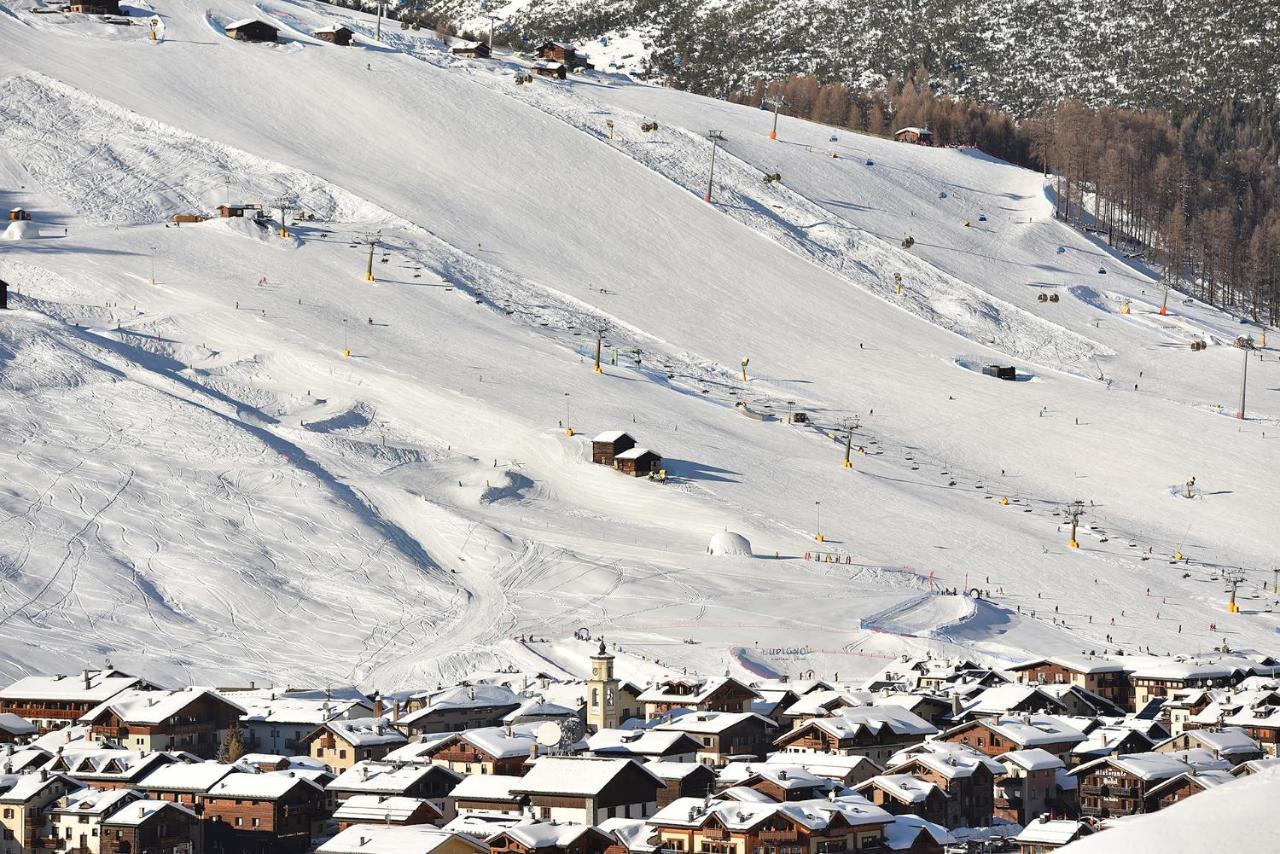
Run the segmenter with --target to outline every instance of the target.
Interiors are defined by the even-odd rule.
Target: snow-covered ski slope
[[[31,0],[2,0],[0,67],[0,206],[32,209],[42,238],[0,242],[0,275],[18,292],[0,321],[0,675],[73,668],[99,658],[158,679],[348,681],[396,689],[482,667],[581,668],[558,642],[581,626],[625,643],[630,652],[711,672],[753,666],[854,675],[924,648],[1011,660],[1028,654],[1148,645],[1162,653],[1221,644],[1270,649],[1277,624],[1264,591],[1275,565],[1280,373],[1274,348],[1250,365],[1249,421],[1234,420],[1242,355],[1229,343],[1248,329],[1226,314],[1177,300],[1159,317],[1160,290],[1151,276],[1052,220],[1043,177],[967,151],[912,148],[783,118],[776,143],[764,112],[594,74],[516,86],[521,61],[453,59],[429,34],[387,29],[377,45],[369,16],[309,2],[155,2],[166,36],[79,16],[31,13]],[[588,461],[591,434],[623,428],[665,456],[668,483],[632,480]],[[281,198],[316,215],[284,237],[244,219],[165,227],[171,214]],[[235,43],[221,26],[255,16],[282,27],[278,45]],[[748,536],[758,557],[707,557],[704,546],[723,527]],[[1079,550],[1067,549],[1062,505],[1091,501]],[[1240,616],[1224,614],[1223,567],[1247,569]],[[311,40],[311,29],[338,21],[359,32],[354,48]],[[711,128],[723,131],[711,205],[703,202]],[[1027,382],[1002,382],[980,374],[983,363],[1016,364]],[[990,604],[930,593],[934,586],[991,590]],[[836,431],[854,423],[854,469],[843,469]],[[373,285],[362,280],[371,231],[382,231]],[[604,374],[590,370],[596,328],[607,327]],[[811,425],[785,424],[788,405],[811,414]],[[1176,489],[1194,475],[1195,499]]]

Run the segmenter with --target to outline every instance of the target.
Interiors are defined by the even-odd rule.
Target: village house
[[[831,689],[820,689],[808,693],[798,698],[780,711],[775,719],[786,729],[792,729],[811,719],[829,717],[843,709],[872,705],[872,694],[864,691],[850,691]]]
[[[257,852],[306,852],[310,847],[313,833],[328,815],[324,790],[310,780],[287,771],[267,773],[233,773],[219,781],[201,798],[207,845],[219,851],[253,854]]]
[[[219,217],[224,218],[242,218],[252,214],[256,216],[261,215],[262,211],[262,204],[222,204],[217,207]]]
[[[26,719],[15,714],[7,713],[0,713],[0,744],[16,742],[20,740],[24,741],[37,733],[37,726]]]
[[[564,80],[567,76],[566,66],[562,63],[546,61],[534,62],[530,67],[530,74],[542,77],[549,77]]]
[[[954,836],[944,826],[913,815],[898,815],[885,829],[884,848],[893,854],[943,854],[947,847],[956,841]]]
[[[0,769],[7,769],[3,773],[21,774],[31,770],[36,770],[50,763],[55,755],[49,751],[33,745],[20,745],[12,743],[0,744]]]
[[[1228,770],[1191,770],[1153,786],[1146,795],[1145,812],[1154,812],[1168,807],[1186,798],[1222,784],[1237,780]]]
[[[1056,785],[1057,774],[1067,766],[1059,757],[1040,748],[1031,748],[1010,751],[994,757],[1005,769],[1005,775],[998,778],[996,785],[995,816],[1010,822],[1024,825],[1045,812],[1062,815],[1069,814],[1079,807],[1074,803],[1065,803]]]
[[[444,737],[419,754],[420,759],[448,768],[462,775],[480,774],[520,776],[524,774],[531,752],[536,751],[537,740],[533,730],[537,728],[537,724],[519,727],[483,727]]]
[[[865,756],[882,766],[894,754],[903,749],[919,743],[938,732],[937,728],[903,707],[886,705],[882,706],[843,708],[833,717],[811,719],[779,737],[773,743],[782,751],[788,753],[805,753],[810,752]]]
[[[722,766],[735,758],[762,759],[769,751],[771,735],[777,726],[768,718],[749,712],[688,712],[656,726],[655,730],[683,732],[700,742],[695,760],[714,766]]]
[[[505,715],[519,708],[525,699],[503,686],[479,683],[412,695],[407,702],[408,713],[397,720],[397,726],[412,732],[427,733],[442,733],[497,726]]]
[[[617,454],[614,458],[614,464],[618,471],[633,477],[645,477],[658,474],[662,469],[662,459],[659,454],[649,449],[640,447],[635,447]]]
[[[644,690],[638,698],[644,706],[646,720],[653,720],[675,709],[686,709],[703,712],[750,712],[752,703],[761,698],[757,692],[732,677],[726,677],[709,681],[695,678],[676,677],[666,679]]]
[[[828,792],[838,789],[836,785],[828,779],[814,775],[797,766],[789,767],[765,764],[756,768],[755,772],[741,781],[739,785],[756,791],[776,802],[801,801],[824,797]]]
[[[529,809],[536,818],[595,825],[608,817],[647,818],[657,811],[657,793],[666,784],[635,760],[579,757],[543,757],[538,760],[530,771],[510,790],[513,795],[527,797]]]
[[[621,729],[604,729],[587,738],[587,747],[592,755],[602,757],[630,757],[645,761],[664,761],[670,763],[694,763],[702,745],[701,741],[688,733],[677,731]]]
[[[317,848],[317,854],[404,854],[409,851],[415,854],[488,854],[489,849],[487,845],[465,834],[443,830],[429,825],[387,826],[360,824],[347,828]]]
[[[962,826],[983,827],[990,826],[995,808],[995,779],[1005,771],[1000,764],[982,754],[963,750],[935,753],[921,753],[900,764],[886,769],[886,775],[908,774],[920,780],[936,784],[948,794],[946,821],[938,822],[950,828]]]
[[[657,808],[661,809],[677,799],[690,797],[703,798],[712,794],[716,788],[716,772],[704,764],[692,761],[647,761],[644,768],[664,782],[665,787],[657,791]]]
[[[1044,815],[1026,825],[1015,839],[1020,854],[1047,854],[1094,832],[1093,827],[1089,822],[1072,819],[1053,820]]]
[[[675,801],[650,819],[649,823],[656,831],[663,851],[709,854],[779,854],[882,851],[886,828],[894,819],[889,813],[859,796],[844,796],[836,799],[779,803],[748,803],[684,798]]]
[[[1172,756],[1159,753],[1143,753],[1107,757],[1080,766],[1069,773],[1079,778],[1080,809],[1083,815],[1100,819],[1146,813],[1146,799],[1151,789],[1160,783],[1192,770],[1188,764]]]
[[[1229,662],[1200,662],[1192,660],[1181,661],[1176,660],[1156,660],[1136,666],[1131,675],[1134,709],[1140,709],[1153,699],[1166,699],[1174,692],[1194,687],[1218,687],[1238,684],[1248,673]]]
[[[243,766],[210,762],[185,763],[179,762],[161,766],[152,771],[135,784],[136,789],[153,799],[174,802],[195,809],[200,803],[203,795],[207,794],[213,786],[229,775],[245,770]]]
[[[302,740],[327,721],[374,718],[374,702],[354,691],[339,691],[303,690],[265,693],[251,690],[223,695],[246,708],[240,720],[245,750],[290,756],[308,751]]]
[[[1083,742],[1073,747],[1067,765],[1074,767],[1106,756],[1149,752],[1157,742],[1142,731],[1133,727],[1120,725],[1121,726],[1099,726],[1090,731]]]
[[[476,774],[463,778],[450,793],[450,800],[457,815],[462,816],[505,814],[519,817],[528,803],[528,797],[514,794],[512,789],[520,784],[521,777],[506,775],[484,775]]]
[[[447,819],[453,817],[453,807],[448,798],[463,776],[442,765],[406,765],[364,761],[350,767],[325,787],[342,802],[355,795],[366,794],[411,797],[430,801]]]
[[[1054,716],[1038,714],[1026,714],[1017,716],[981,718],[964,723],[945,731],[938,736],[939,741],[966,745],[992,757],[1011,751],[1038,748],[1056,756],[1065,764],[1069,762],[1074,748],[1087,739],[1083,733]]]
[[[236,40],[251,42],[276,42],[278,38],[278,31],[276,27],[256,19],[243,19],[225,25],[224,30],[229,37]]]
[[[855,787],[857,793],[867,798],[875,805],[895,816],[907,814],[915,815],[928,821],[944,825],[949,820],[948,805],[951,796],[941,787],[936,784],[908,774],[876,775]]]
[[[566,43],[547,41],[535,49],[536,54],[539,59],[562,64],[569,68],[583,67],[587,68],[591,67],[584,57],[580,56],[572,45]]]
[[[170,764],[194,761],[195,757],[183,753],[150,752],[111,748],[80,748],[72,750],[60,750],[48,767],[50,771],[64,774],[86,785],[96,788],[136,788],[140,781],[159,768]]]
[[[1191,722],[1214,702],[1216,692],[1196,688],[1174,691],[1166,698],[1161,710],[1170,735],[1177,735],[1187,728],[1198,728]],[[1216,722],[1218,718],[1214,716],[1210,722]]]
[[[788,752],[774,752],[767,758],[766,764],[787,767],[799,767],[816,776],[828,779],[847,787],[852,787],[880,773],[881,767],[867,757],[860,755],[843,755],[826,753]]]
[[[174,691],[131,691],[116,696],[85,713],[79,722],[90,726],[93,737],[113,740],[124,746],[140,750],[161,751],[184,750],[206,759],[213,758],[230,729],[238,727],[244,709],[210,690],[197,688],[188,688]]]
[[[1176,735],[1184,730],[1229,727],[1238,728],[1259,744],[1266,753],[1273,756],[1277,754],[1277,743],[1280,738],[1280,694],[1271,683],[1259,688],[1241,689],[1215,692],[1211,700],[1208,692],[1203,692],[1206,702],[1200,709],[1193,709],[1179,730],[1170,729],[1171,734]]]
[[[515,710],[504,715],[500,722],[505,726],[524,725],[550,722],[563,723],[573,719],[581,723],[586,715],[583,707],[573,708],[536,697],[528,699]]]
[[[1261,746],[1240,727],[1216,727],[1211,729],[1186,730],[1156,745],[1152,750],[1159,753],[1168,753],[1195,748],[1202,748],[1210,752],[1215,758],[1225,760],[1234,765],[1247,761],[1261,758],[1266,755]]]
[[[100,854],[102,838],[102,822],[119,810],[136,801],[142,800],[143,796],[133,789],[82,789],[61,797],[47,813],[50,847],[66,850],[79,850],[88,854]]]
[[[369,794],[351,796],[341,803],[333,814],[340,831],[357,824],[402,825],[439,825],[444,823],[444,815],[430,801],[418,798]]]
[[[198,837],[200,820],[189,808],[174,803],[144,799],[134,801],[124,808],[117,811],[102,821],[101,854],[188,854],[195,850],[194,842]],[[227,849],[227,854],[231,854],[232,849]]]
[[[19,680],[0,690],[0,713],[11,713],[26,719],[37,726],[41,733],[73,723],[93,708],[129,689],[152,689],[156,687],[142,679],[108,668],[101,670],[84,670],[78,675],[31,676]]]
[[[874,694],[872,698],[872,705],[881,706],[896,706],[908,710],[941,730],[951,723],[953,714],[956,710],[951,701],[947,698],[919,690],[907,692],[888,692],[884,691]]]
[[[636,440],[629,434],[623,431],[607,431],[599,434],[592,439],[592,462],[598,464],[614,467],[616,455],[636,447]]]
[[[1007,668],[1018,683],[1026,685],[1063,684],[1075,685],[1091,693],[1113,702],[1122,709],[1132,711],[1132,689],[1128,672],[1123,664],[1102,658],[1082,655],[1078,656],[1067,655],[1035,659]]]
[[[601,639],[598,651],[590,657],[592,673],[586,684],[586,701],[585,720],[588,730],[595,731],[617,728],[632,718],[639,718],[642,713],[641,692],[631,683],[621,681],[614,675],[614,656],[606,650],[605,642]]]
[[[312,32],[313,37],[333,44],[339,46],[349,46],[352,42],[354,32],[345,26],[335,24],[322,27]]]
[[[894,137],[895,141],[903,142],[927,146],[934,146],[934,137],[932,132],[925,128],[915,127],[904,127],[894,132]]]
[[[1056,697],[1034,685],[1004,684],[983,690],[963,702],[961,714],[953,716],[956,722],[987,717],[1001,717],[1036,713],[1065,715],[1069,713],[1067,706]]]
[[[489,58],[491,54],[489,46],[485,42],[461,40],[452,45],[450,49],[452,55],[469,58]]]
[[[42,770],[24,774],[0,774],[0,851],[4,854],[23,854],[35,850],[38,836],[46,824],[47,814],[63,796],[81,789],[81,784],[67,776]]]
[[[602,854],[617,846],[617,841],[610,835],[591,825],[542,822],[514,825],[488,838],[489,850],[495,854]]]
[[[381,759],[393,750],[408,743],[408,739],[383,717],[328,720],[303,737],[297,746],[310,756],[326,764],[336,772],[344,771],[360,761]]]
[[[8,210],[8,221],[31,221],[31,216],[30,212],[21,207],[16,207]],[[41,677],[33,677],[37,678]]]
[[[788,688],[763,688],[752,682],[751,688],[762,698],[752,702],[751,711],[768,717],[776,723],[783,727],[783,715],[786,710],[800,701],[801,695]]]
[[[1124,708],[1108,699],[1072,684],[1048,684],[1037,686],[1039,690],[1056,699],[1063,707],[1065,715],[1076,717],[1091,718],[1107,717],[1114,718],[1122,718],[1127,714]]]

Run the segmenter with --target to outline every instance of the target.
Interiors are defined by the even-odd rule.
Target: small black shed
[[[244,19],[224,26],[225,31],[229,37],[238,40],[250,42],[276,42],[278,38],[278,30],[273,26],[257,19]]]

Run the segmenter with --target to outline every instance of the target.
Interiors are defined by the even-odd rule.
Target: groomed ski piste
[[[1164,316],[1158,274],[1052,219],[1051,181],[970,150],[911,147],[783,117],[771,142],[769,113],[594,72],[517,86],[528,60],[454,58],[434,36],[385,23],[379,44],[372,16],[302,0],[135,5],[128,25],[1,0],[0,207],[31,210],[35,222],[0,240],[0,267],[12,308],[0,321],[0,676],[72,670],[109,656],[116,667],[163,682],[357,683],[390,691],[499,667],[582,675],[590,645],[568,640],[580,628],[622,644],[628,679],[674,667],[707,672],[869,674],[901,654],[965,654],[999,664],[1052,652],[1274,650],[1275,489],[1269,474],[1280,469],[1280,369],[1273,343],[1250,362],[1246,420],[1236,420],[1243,353],[1231,343],[1259,328],[1173,293]],[[589,461],[592,435],[623,429],[663,455],[666,482],[633,479]],[[173,226],[168,219],[229,203],[263,203],[270,223],[232,218]],[[249,17],[281,28],[279,44],[236,43],[223,27]],[[707,555],[709,538],[726,528],[750,539],[755,557]],[[358,33],[353,47],[334,47],[309,33],[338,22]],[[1226,614],[1225,571],[1244,570],[1239,615]],[[1067,503],[1085,503],[1078,549],[1068,548]],[[709,204],[704,201],[712,129],[723,132]],[[1016,365],[1021,383],[982,375],[983,364]],[[597,328],[606,330],[603,373],[591,370]],[[378,233],[373,284],[364,280],[369,235]],[[853,429],[853,467],[841,467],[847,427]],[[163,21],[163,39],[148,39],[150,14]]]

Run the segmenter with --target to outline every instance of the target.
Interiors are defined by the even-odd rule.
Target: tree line
[[[1182,115],[1162,111],[1090,106],[1072,98],[1021,120],[997,108],[941,93],[925,72],[919,71],[872,89],[856,89],[841,83],[822,83],[811,75],[795,75],[730,93],[731,101],[752,105],[779,103],[781,113],[883,137],[904,126],[928,126],[939,145],[971,145],[1007,161],[1055,175],[1055,214],[1064,221],[1105,237],[1112,247],[1161,267],[1167,284],[1194,297],[1274,325],[1280,323],[1280,167],[1280,107],[1270,100],[1231,100],[1218,107],[1191,110]]]

